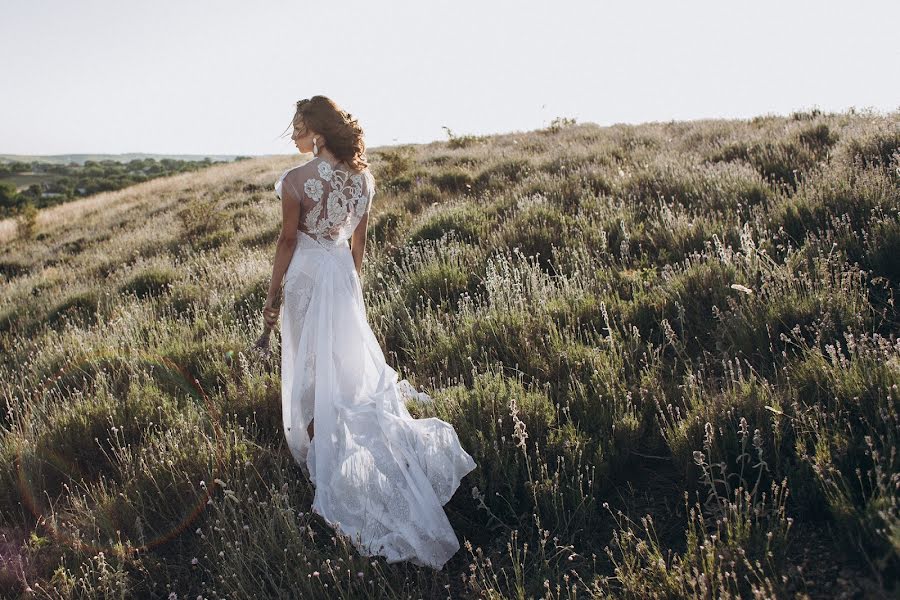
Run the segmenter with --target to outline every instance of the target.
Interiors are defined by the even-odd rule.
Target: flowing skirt
[[[419,393],[388,364],[367,320],[361,287],[347,240],[327,246],[302,232],[285,276],[281,313],[282,333],[282,403],[284,432],[291,454],[316,488],[312,509],[351,541],[362,556],[384,555],[389,563],[404,561],[439,569],[459,550],[459,541],[443,509],[458,487],[462,478],[477,466],[473,459],[462,447],[452,425],[437,418],[413,419],[404,403],[411,398],[430,399]],[[309,439],[307,428],[313,419],[313,439]]]

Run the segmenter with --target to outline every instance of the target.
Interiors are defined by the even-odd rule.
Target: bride
[[[376,187],[366,159],[363,132],[357,120],[324,95],[297,101],[292,138],[300,153],[313,152],[312,160],[283,171],[274,187],[282,205],[282,228],[275,256],[272,281],[264,310],[265,325],[271,328],[281,319],[282,412],[285,438],[293,457],[315,488],[312,510],[351,541],[363,556],[382,555],[390,562],[406,561],[439,569],[459,550],[459,543],[443,509],[464,478],[477,464],[461,446],[453,426],[437,418],[413,419],[404,404],[409,399],[432,400],[427,394],[419,393],[388,364],[367,320],[360,279],[369,213]]]

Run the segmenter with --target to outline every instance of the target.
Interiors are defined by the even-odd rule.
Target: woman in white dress
[[[419,393],[388,364],[367,320],[360,279],[368,219],[376,184],[367,164],[362,130],[356,120],[323,95],[297,102],[292,137],[300,153],[312,152],[315,158],[283,172],[274,187],[282,203],[283,224],[274,261],[272,282],[264,310],[266,325],[271,327],[281,318],[282,401],[284,433],[290,452],[315,487],[312,510],[352,541],[362,556],[382,555],[390,562],[406,561],[439,569],[459,550],[459,541],[443,509],[458,487],[461,479],[477,465],[461,446],[453,426],[437,418],[413,419],[404,404],[409,398],[432,400],[427,394]]]

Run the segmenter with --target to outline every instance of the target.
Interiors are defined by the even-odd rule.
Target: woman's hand
[[[265,325],[268,329],[273,329],[277,323],[279,316],[279,309],[267,302],[263,309],[263,317]]]
[[[263,315],[265,326],[270,329],[273,329],[277,323],[279,316],[279,310],[281,302],[280,293],[274,297],[267,297],[263,310]]]

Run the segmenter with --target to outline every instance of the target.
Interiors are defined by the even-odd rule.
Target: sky
[[[323,93],[360,120],[368,147],[448,139],[444,126],[457,135],[525,131],[547,126],[557,116],[603,125],[711,118],[742,118],[816,108],[829,112],[853,108],[888,112],[900,109],[900,47],[896,35],[900,6],[895,0],[842,2],[777,0],[710,1],[440,0],[397,1],[201,0],[4,0],[0,32],[0,52],[6,65],[0,98],[0,154],[148,153],[171,154],[291,154],[290,124],[297,100]]]

